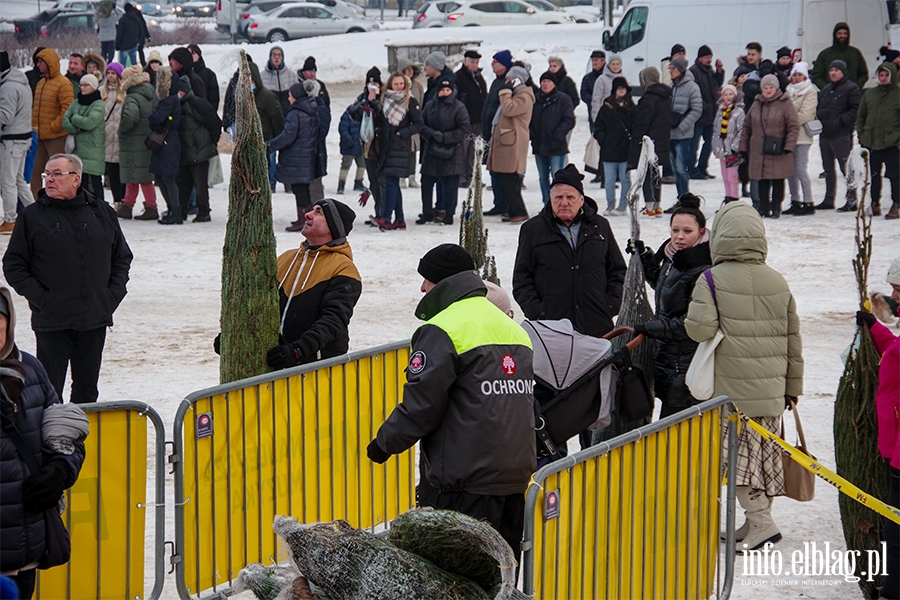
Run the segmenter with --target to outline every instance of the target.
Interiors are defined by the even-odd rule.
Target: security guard
[[[421,289],[425,295],[416,309],[416,316],[425,322],[413,335],[403,402],[392,412],[368,448],[369,459],[383,464],[391,454],[403,453],[421,439],[424,485],[420,486],[419,505],[455,510],[491,523],[518,555],[524,524],[524,493],[536,465],[533,402],[532,344],[526,332],[486,298],[487,290],[466,250],[455,244],[443,244],[429,251],[419,262],[418,271],[424,278]]]

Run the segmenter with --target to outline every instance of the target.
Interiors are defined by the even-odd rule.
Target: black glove
[[[389,459],[391,455],[383,451],[377,444],[377,440],[373,439],[367,448],[367,455],[370,460],[376,463],[381,464],[385,463]]]
[[[634,335],[635,336],[642,334],[646,336],[647,332],[647,329],[646,324],[637,324],[632,327]]]
[[[57,505],[65,489],[65,484],[68,473],[66,468],[62,462],[55,460],[46,463],[37,473],[30,476],[23,484],[23,500],[27,509],[34,513],[41,513]]]
[[[860,327],[865,326],[870,329],[875,324],[876,320],[875,316],[868,312],[859,310],[856,314],[856,322]]]
[[[266,359],[269,366],[276,370],[279,370],[292,367],[300,364],[302,360],[302,356],[296,345],[289,343],[285,343],[272,348],[267,352]]]
[[[788,410],[793,410],[792,405],[797,403],[799,399],[795,396],[793,396],[785,395],[785,408]]]
[[[749,152],[743,151],[745,152],[739,152],[738,155],[742,158],[743,162],[749,162]]]
[[[515,90],[514,89],[514,82],[510,80],[505,80],[500,86],[499,90],[507,89],[511,91]]]
[[[214,352],[218,355],[222,354],[221,353],[221,332],[215,336],[215,337],[213,341],[213,346]]]
[[[631,254],[636,254],[639,256],[644,253],[645,249],[645,245],[641,240],[637,239],[629,238],[626,248],[626,253]]]
[[[442,131],[439,131],[435,130],[432,134],[432,138],[435,142],[442,143],[444,138],[444,135]]]

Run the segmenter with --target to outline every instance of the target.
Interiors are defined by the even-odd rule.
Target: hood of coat
[[[844,22],[838,22],[835,26],[833,30],[833,46],[842,47],[846,47],[850,45],[850,28],[848,23]],[[847,39],[845,44],[839,44],[836,37],[838,31],[845,30],[847,31]]]
[[[98,79],[102,79],[105,75],[107,63],[106,62],[99,53],[92,51],[84,52],[83,61],[86,66],[90,61],[97,65],[99,75]]]
[[[150,82],[150,78],[149,74],[142,72],[131,76],[122,83],[123,92],[127,94],[131,89],[144,83],[149,84]]]
[[[710,246],[709,242],[701,242],[694,246],[677,251],[673,256],[672,261],[673,266],[680,271],[684,272],[706,265],[712,265],[711,261]]]
[[[17,84],[30,87],[28,80],[24,72],[16,68],[10,68],[0,79],[3,85],[10,85]]]
[[[767,255],[767,241],[764,224],[758,212],[750,205],[742,201],[734,201],[725,205],[715,216],[710,235],[710,252],[713,266],[726,262],[765,263]]]
[[[164,100],[172,93],[172,82],[173,74],[170,67],[160,67],[157,73],[156,90],[157,99]]]
[[[254,63],[248,61],[248,66],[250,71],[252,83],[255,84],[257,90],[261,89],[264,87],[262,83],[261,76],[259,71],[259,67]]]
[[[268,59],[265,68],[272,71],[279,70],[283,70],[286,68],[285,57],[283,49],[279,46],[275,45],[270,50]],[[272,53],[276,50],[280,51],[282,55],[282,62],[279,68],[277,70],[274,66],[271,59]]]
[[[296,100],[291,106],[289,110],[297,110],[312,115],[318,115],[318,104],[317,99],[309,96],[307,96]]]
[[[37,54],[37,58],[41,59],[47,64],[49,72],[49,78],[59,77],[61,75],[60,68],[60,61],[58,55],[53,49],[46,48]]]
[[[421,73],[420,67],[411,61],[407,59],[401,59],[398,62],[397,72],[398,71],[402,73],[406,68],[411,67],[413,68],[413,79],[417,78]]]
[[[664,99],[669,100],[672,95],[672,90],[670,87],[660,83],[652,85],[647,89],[645,93],[651,95],[656,95],[661,97]]]
[[[194,70],[193,56],[187,48],[180,47],[175,49],[170,53],[169,58],[175,59],[178,63],[182,65],[182,71],[178,74],[190,77]]]
[[[4,345],[0,349],[0,360],[9,358],[15,349],[15,340],[14,336],[16,323],[15,312],[10,292],[5,286],[0,286],[0,294],[5,300],[8,307],[9,315],[6,330],[6,337]]]
[[[891,74],[891,82],[887,86],[883,86],[879,85],[879,87],[890,89],[888,88],[898,85],[898,68],[896,64],[889,61],[885,61],[877,68],[876,73],[876,77],[878,71],[884,70],[888,70]]]
[[[415,317],[426,322],[454,303],[462,299],[487,295],[487,287],[479,276],[474,270],[457,273],[442,280],[424,296],[417,306],[415,312]]]

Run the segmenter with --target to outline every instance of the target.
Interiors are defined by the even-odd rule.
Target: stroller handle
[[[604,339],[610,340],[623,334],[628,333],[633,333],[634,331],[632,327],[626,326],[622,326],[614,329],[603,336]],[[630,351],[634,350],[638,346],[643,342],[645,338],[644,334],[639,334],[632,340],[626,344],[626,348]]]

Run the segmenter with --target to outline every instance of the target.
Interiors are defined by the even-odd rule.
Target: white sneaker
[[[617,209],[612,211],[611,210],[611,215],[614,216],[626,216],[627,214],[627,209]]]
[[[603,216],[613,216],[614,212],[614,210],[610,209],[608,209],[604,211]]]

